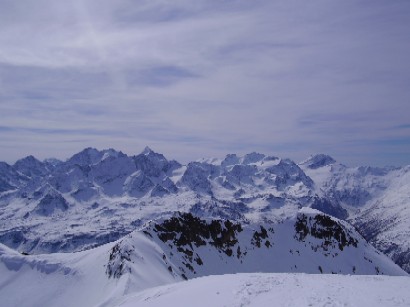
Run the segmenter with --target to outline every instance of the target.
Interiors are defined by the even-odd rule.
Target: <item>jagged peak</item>
[[[111,158],[117,158],[126,157],[127,155],[120,151],[117,151],[111,148],[103,150],[102,149],[102,154],[101,161]]]
[[[239,157],[235,154],[227,154],[223,161],[221,163],[222,166],[228,166],[238,164],[240,163],[240,161]]]
[[[314,154],[316,155],[312,155],[307,159],[299,164],[307,167],[311,169],[316,169],[325,166],[331,165],[335,163],[337,161],[330,156],[325,154]]]
[[[79,152],[74,154],[73,156],[68,159],[69,160],[73,159],[74,157],[83,156],[87,156],[91,154],[99,153],[99,152],[96,148],[90,147],[86,147],[88,148],[85,148]]]
[[[18,160],[17,160],[14,166],[18,166],[24,164],[34,164],[34,163],[38,164],[42,164],[43,163],[32,155],[30,155]]]
[[[0,170],[4,170],[8,169],[7,170],[11,169],[11,167],[8,163],[0,161]]]
[[[34,157],[34,156],[30,155],[17,161],[13,166],[14,169],[20,173],[28,177],[32,177],[41,176],[45,174],[46,172],[46,168],[45,164]]]
[[[105,149],[101,151],[95,148],[91,147],[87,147],[78,153],[74,154],[74,155],[66,161],[69,163],[71,163],[83,165],[87,165],[96,164],[100,162],[104,159],[108,157],[118,157],[121,153],[111,148],[109,149]]]
[[[99,150],[93,147],[88,147],[84,149],[79,153],[92,153],[99,152]]]
[[[141,153],[143,155],[148,155],[152,153],[156,153],[148,146],[147,145]]]
[[[246,154],[242,159],[242,164],[248,164],[255,163],[259,162],[265,158],[265,155],[260,153],[254,152],[253,152]]]
[[[168,161],[163,154],[158,153],[152,150],[150,147],[146,146],[142,152],[134,157],[134,159],[137,158],[145,157],[146,158],[149,160],[159,160]]]

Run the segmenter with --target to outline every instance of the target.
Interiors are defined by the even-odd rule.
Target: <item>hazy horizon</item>
[[[168,153],[161,152],[155,149],[150,147],[150,149],[157,153],[162,154],[169,160],[175,160],[183,164],[187,164],[194,161],[209,160],[217,159],[222,161],[228,154],[236,154],[240,157],[255,152],[263,154],[267,156],[275,156],[279,158],[284,159],[288,158],[292,160],[296,163],[300,163],[314,155],[319,154],[323,154],[331,156],[338,163],[345,165],[349,167],[367,166],[374,167],[394,167],[407,166],[405,165],[397,165],[389,164],[381,165],[359,164],[349,164],[333,155],[326,153],[311,153],[301,158],[293,158],[289,156],[281,156],[271,152],[261,152],[257,151],[245,152],[228,152],[222,156],[204,156],[192,157],[191,159],[182,157],[181,159],[172,156],[172,152]],[[86,147],[78,151],[69,154],[65,156],[64,155],[58,156],[49,156],[41,157],[31,154],[18,157],[13,160],[7,161],[0,160],[0,162],[5,162],[12,165],[19,160],[26,158],[28,156],[33,156],[37,159],[43,162],[48,159],[57,159],[61,161],[66,161],[74,155],[90,147]],[[99,148],[91,147],[96,149],[100,151],[111,149],[121,152],[129,156],[133,156],[142,153],[145,149],[145,147],[135,151],[136,152],[129,152],[125,151],[115,148],[110,147],[108,148]]]

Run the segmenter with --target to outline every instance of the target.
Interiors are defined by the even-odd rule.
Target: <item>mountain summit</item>
[[[331,156],[323,154],[317,154],[311,156],[306,160],[300,163],[300,165],[302,165],[311,169],[316,169],[325,166],[331,165],[337,162]]]

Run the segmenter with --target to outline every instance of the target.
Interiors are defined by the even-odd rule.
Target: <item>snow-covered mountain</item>
[[[408,275],[388,258],[365,241],[348,223],[326,215],[314,209],[302,208],[291,217],[282,222],[248,223],[217,219],[201,219],[189,213],[178,213],[170,218],[148,222],[142,227],[119,240],[90,250],[73,253],[60,253],[33,255],[23,255],[0,244],[0,296],[4,306],[116,306],[125,300],[130,304],[129,298],[145,289],[203,276],[218,275],[229,273],[272,272],[297,272],[323,274],[336,273],[356,275],[378,275],[407,276],[402,282],[408,282]]]
[[[196,161],[183,165],[147,148],[140,154],[132,157],[111,149],[101,151],[91,148],[87,148],[65,161],[49,159],[42,162],[30,156],[10,165],[0,162],[0,242],[20,252],[33,253],[68,252],[87,249],[119,239],[151,220],[170,218],[176,212],[191,213],[200,218],[224,218],[243,223],[272,223],[282,222],[294,216],[303,207],[310,207],[350,222],[361,231],[364,236],[403,267],[409,271],[409,222],[410,217],[408,167],[398,168],[349,168],[338,163],[331,157],[324,155],[313,156],[299,164],[287,159],[255,153],[251,153],[241,157],[231,153],[221,160],[211,159]]]
[[[337,215],[346,219],[353,225],[372,243],[380,250],[387,254],[398,264],[410,273],[410,165],[401,168],[393,167],[378,168],[374,167],[358,167],[350,168],[338,163],[330,157],[325,155],[316,155],[299,164],[306,174],[313,179],[316,185],[316,192],[323,199],[344,214]],[[322,208],[316,206],[317,209],[322,210]]]
[[[387,257],[369,244],[347,223],[310,208],[302,208],[293,216],[281,222],[249,223],[226,220],[202,219],[187,213],[178,213],[174,216],[162,221],[151,221],[141,231],[161,248],[162,257],[170,272],[186,279],[202,276],[242,272],[293,272],[320,273],[401,275],[405,273]],[[107,271],[109,276],[118,277],[125,272],[133,270],[133,254],[138,253],[134,237],[138,232],[129,235],[113,247]]]

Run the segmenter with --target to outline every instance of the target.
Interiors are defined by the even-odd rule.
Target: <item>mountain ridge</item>
[[[230,153],[222,160],[215,159],[196,161],[183,165],[174,160],[170,160],[148,148],[133,157],[112,149],[100,151],[94,148],[87,148],[64,161],[50,160],[42,162],[31,156],[21,159],[13,165],[0,163],[0,219],[3,223],[0,229],[0,242],[23,252],[35,253],[82,250],[118,239],[151,219],[172,216],[173,212],[190,212],[202,217],[220,217],[243,221],[282,221],[303,207],[311,207],[340,218],[348,220],[372,243],[408,270],[410,261],[407,235],[410,231],[406,226],[410,218],[406,196],[409,190],[406,168],[375,168],[365,167],[349,168],[322,154],[313,156],[298,164],[290,160],[253,152],[242,157]],[[396,206],[389,206],[390,217],[386,219],[379,214],[367,214],[387,207],[394,197]],[[393,195],[399,191],[404,196],[399,199]],[[375,228],[368,225],[384,225]],[[60,233],[64,224],[64,234]]]
[[[175,284],[181,281],[235,273],[307,273],[321,276],[326,279],[328,274],[343,274],[348,278],[366,275],[372,279],[376,275],[389,275],[390,278],[408,275],[388,258],[365,241],[348,223],[329,216],[311,208],[302,208],[286,221],[275,223],[257,223],[232,221],[225,219],[203,219],[188,213],[174,213],[171,217],[149,221],[129,234],[116,241],[87,250],[73,253],[59,253],[32,255],[21,254],[0,243],[0,294],[3,303],[9,306],[31,305],[36,306],[116,306],[127,296],[137,294],[146,289],[163,285]]]

